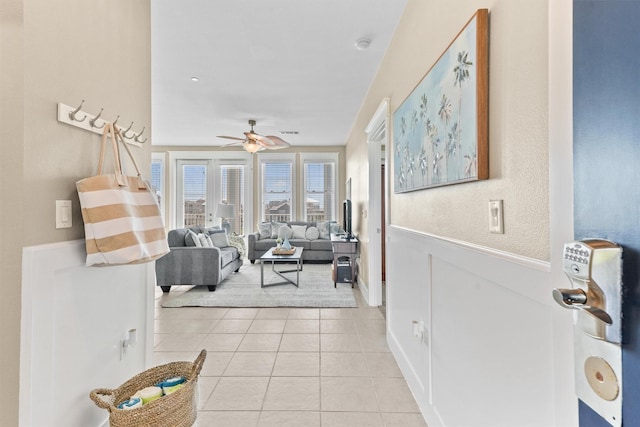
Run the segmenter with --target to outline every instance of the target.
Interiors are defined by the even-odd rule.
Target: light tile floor
[[[195,360],[201,348],[207,349],[207,357],[199,379],[199,409],[197,426],[244,427],[294,426],[315,427],[426,427],[413,397],[386,343],[384,317],[379,309],[367,306],[357,291],[359,308],[332,309],[274,308],[162,308],[161,303],[167,296],[157,289],[156,301],[154,363],[158,365],[177,360]],[[172,287],[170,296],[188,290],[188,286]]]

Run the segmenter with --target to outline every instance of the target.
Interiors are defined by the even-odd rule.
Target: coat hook
[[[89,120],[89,123],[91,127],[96,127],[94,128],[100,129],[104,127],[104,123],[103,122],[102,126],[96,126],[95,124],[96,122],[100,117],[103,111],[103,109],[102,107],[99,113],[99,114],[92,119]]]
[[[130,137],[126,135],[128,131],[132,128],[134,122],[131,122],[130,126],[125,130],[122,132],[122,136],[128,139],[130,139],[134,137],[132,136]]]
[[[119,114],[113,122],[112,125],[115,126],[119,118]]]
[[[138,143],[143,143],[147,141],[147,138],[143,139],[145,140],[140,140],[139,138],[143,133],[146,128],[144,126],[142,130],[142,131],[136,135],[135,134],[134,141]]]
[[[86,114],[82,119],[77,119],[75,115],[79,112],[83,105],[85,101],[86,100],[82,100],[81,104],[73,111],[71,112],[69,112],[69,118],[74,121],[81,122],[82,122],[87,118]]]

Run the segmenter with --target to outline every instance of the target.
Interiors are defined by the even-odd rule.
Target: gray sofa
[[[289,241],[292,246],[304,248],[302,256],[303,262],[333,262],[333,256],[332,247],[329,235],[332,232],[342,232],[336,221],[321,222],[291,221],[284,223],[291,229],[292,226],[305,226],[308,232],[311,227],[318,229],[318,225],[324,226],[321,234],[316,238],[309,238],[305,233],[305,238],[292,236]],[[252,264],[263,255],[271,248],[277,245],[276,237],[273,233],[267,238],[265,233],[257,232],[248,234],[248,258]],[[280,223],[261,223],[259,226],[260,229],[268,224],[282,224]],[[286,232],[278,230],[280,237],[283,238]],[[314,237],[313,233],[309,232],[308,235]]]
[[[215,247],[194,247],[192,240],[187,238],[190,230],[197,234],[206,232],[212,239],[214,234],[226,232],[216,228],[205,229],[197,228],[169,230],[168,237],[168,243],[170,250],[168,254],[156,260],[155,268],[157,286],[160,286],[163,292],[169,292],[172,285],[186,285],[207,286],[210,291],[215,291],[216,287],[220,283],[232,273],[238,271],[243,263],[237,248],[232,246]]]

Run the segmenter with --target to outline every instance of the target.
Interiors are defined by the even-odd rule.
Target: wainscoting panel
[[[554,350],[552,305],[549,264],[435,237],[392,226],[389,231],[387,263],[387,298],[388,342],[430,427],[485,426],[554,426],[555,413]],[[414,333],[413,322],[425,324],[423,337]]]
[[[95,388],[115,388],[150,364],[153,346],[154,276],[153,263],[128,266],[106,267],[85,267],[84,241],[74,241],[23,248],[23,263],[20,401],[20,426],[62,425],[89,426],[102,426],[108,418],[108,412],[97,407],[89,398],[89,392]],[[136,329],[138,343],[121,359],[120,344],[130,329]]]

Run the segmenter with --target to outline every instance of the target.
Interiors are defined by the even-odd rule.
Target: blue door
[[[626,289],[623,304],[623,341],[622,354],[623,376],[623,404],[622,413],[624,426],[640,426],[640,288],[638,284],[640,276],[640,48],[640,1],[620,0],[574,0],[574,59],[574,226],[576,239],[599,237],[615,241],[623,246],[623,282]],[[610,425],[581,401],[579,413],[581,427],[605,427]]]

